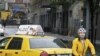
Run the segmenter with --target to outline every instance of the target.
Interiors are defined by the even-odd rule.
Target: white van
[[[27,35],[25,34],[30,35],[35,35],[44,34],[44,32],[41,26],[42,25],[20,25],[18,31],[17,30],[16,34],[22,34]]]

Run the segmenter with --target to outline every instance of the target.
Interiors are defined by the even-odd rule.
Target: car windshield
[[[33,48],[65,48],[66,47],[59,39],[51,38],[33,38],[31,39],[30,40],[30,46],[31,50]]]

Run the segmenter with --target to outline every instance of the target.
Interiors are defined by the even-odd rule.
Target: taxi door
[[[5,48],[11,39],[12,38],[7,37],[9,38],[4,38],[0,40],[0,56],[5,56],[5,55],[6,51],[5,53],[6,49]]]
[[[22,46],[23,40],[22,38],[15,37],[13,38],[12,39],[9,43],[9,44],[6,48],[5,52],[5,56],[25,56],[25,52],[21,50]]]

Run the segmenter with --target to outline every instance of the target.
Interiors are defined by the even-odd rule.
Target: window
[[[10,43],[7,49],[21,49],[23,39],[21,38],[13,38]]]
[[[51,38],[34,38],[36,39],[32,38],[30,40],[30,47],[31,49],[36,48],[65,48],[66,47],[62,42],[60,39],[57,39],[53,38],[55,39]],[[45,45],[42,44],[46,43],[45,44]]]
[[[4,49],[10,39],[11,38],[5,38],[1,40],[0,41],[0,49]]]

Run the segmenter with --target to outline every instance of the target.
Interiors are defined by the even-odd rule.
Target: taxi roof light
[[[19,34],[22,35],[44,35],[44,32],[41,26],[42,25],[20,25],[18,31],[15,33],[19,35]]]

